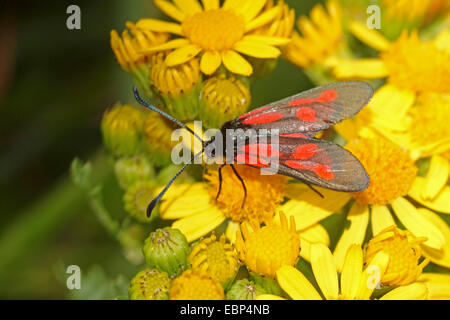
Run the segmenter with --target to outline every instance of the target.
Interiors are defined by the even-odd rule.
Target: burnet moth
[[[276,173],[295,178],[302,181],[318,193],[311,185],[316,185],[321,187],[344,192],[359,192],[365,190],[371,181],[360,161],[348,151],[336,144],[328,141],[314,138],[315,134],[337,123],[358,113],[369,101],[373,94],[373,89],[367,83],[356,81],[346,81],[333,83],[312,89],[253,110],[231,121],[225,123],[221,129],[222,136],[227,137],[230,130],[244,130],[256,132],[256,137],[244,135],[233,136],[233,139],[242,141],[233,141],[233,149],[227,152],[224,146],[222,155],[226,155],[227,161],[219,167],[219,187],[217,198],[220,194],[222,181],[221,169],[228,163],[242,184],[244,191],[243,207],[247,194],[245,183],[238,173],[233,163],[243,164],[269,171],[273,170],[272,162],[276,161]],[[136,86],[134,89],[135,98],[142,105],[160,114],[181,127],[187,130],[202,142],[202,150],[191,158],[191,162],[186,164],[169,182],[156,198],[151,201],[147,210],[148,217],[156,205],[174,181],[198,156],[202,155],[209,146],[214,143],[214,139],[205,142],[194,132],[180,121],[144,101],[139,95]],[[259,141],[262,136],[257,132],[265,132],[264,143]],[[266,133],[275,131],[277,136]]]

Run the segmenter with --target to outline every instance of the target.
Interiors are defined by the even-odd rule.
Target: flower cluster
[[[248,111],[251,105],[251,85],[261,77],[270,75],[281,57],[301,69],[316,86],[342,80],[366,80],[376,89],[373,98],[359,114],[336,125],[323,136],[343,146],[359,159],[370,177],[370,187],[359,193],[343,193],[317,187],[316,191],[298,181],[282,175],[261,175],[259,169],[243,165],[220,168],[214,165],[198,166],[182,175],[165,194],[151,216],[147,217],[147,206],[179,168],[171,162],[173,124],[158,114],[130,104],[117,104],[105,113],[101,124],[105,147],[111,156],[118,184],[123,192],[124,207],[134,224],[148,226],[150,234],[141,244],[146,266],[130,282],[129,299],[136,299],[450,299],[450,186],[450,129],[446,122],[450,120],[450,53],[449,8],[444,1],[362,1],[330,0],[314,6],[309,14],[300,16],[295,27],[295,12],[282,0],[154,0],[155,5],[172,21],[145,18],[125,24],[129,31],[111,31],[111,47],[122,69],[130,74],[136,86],[146,99],[165,112],[185,123],[199,135],[204,133],[192,126],[191,121],[201,120],[205,128],[216,128]],[[367,5],[375,3],[384,11],[380,30],[370,29],[365,21]],[[247,196],[243,207],[242,183],[234,171],[245,181]]]

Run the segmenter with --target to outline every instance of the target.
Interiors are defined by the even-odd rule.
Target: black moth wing
[[[236,159],[238,163],[245,164],[295,178],[311,184],[338,191],[347,192],[357,192],[365,190],[368,186],[370,182],[369,177],[359,160],[349,151],[334,143],[325,140],[284,137],[279,137],[279,145],[275,144],[271,145],[271,138],[269,136],[266,143],[251,144],[247,143],[244,147],[237,151]],[[278,168],[274,167],[274,161],[278,161]]]
[[[250,127],[255,130],[264,129],[279,129],[279,134],[304,133],[322,131],[330,126],[354,115],[360,111],[369,101],[373,95],[373,89],[367,83],[358,81],[347,81],[332,83],[305,91],[301,93],[272,103],[249,112],[237,118],[229,123],[226,127],[235,129],[240,128],[245,129]]]

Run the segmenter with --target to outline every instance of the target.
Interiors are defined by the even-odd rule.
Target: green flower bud
[[[158,229],[149,236],[146,240],[143,249],[144,255],[149,266],[168,273],[171,277],[180,275],[182,272],[188,268],[188,256],[190,252],[190,248],[186,238],[178,229],[174,229],[167,227],[162,229]]]
[[[171,284],[171,280],[167,273],[156,270],[147,269],[138,273],[130,282],[129,295],[130,300],[169,300],[169,292]]]
[[[257,295],[266,294],[266,291],[259,285],[247,279],[243,279],[235,282],[227,293],[227,300],[254,300]]]
[[[228,78],[223,74],[216,77],[212,77],[204,82],[201,97],[199,113],[200,118],[206,128],[219,128],[226,122],[233,119],[246,112],[250,104],[251,96],[249,87],[242,81],[232,76]]]
[[[173,131],[178,128],[174,124],[155,112],[146,112],[146,117],[144,123],[144,127],[143,131],[144,137],[144,147],[146,152],[146,156],[157,166],[164,166],[172,163],[171,156],[172,150],[176,143],[171,140]]]
[[[279,296],[284,296],[284,292],[275,279],[267,276],[261,275],[251,272],[250,273],[250,278],[254,283],[262,288],[267,294],[271,294]]]
[[[155,195],[155,191],[156,187],[154,182],[150,181],[138,181],[134,184],[128,188],[124,196],[124,201],[125,209],[128,213],[139,221],[148,223],[154,220],[158,213],[157,207],[153,211],[151,216],[147,218],[147,209],[148,205],[153,199]]]
[[[118,182],[120,186],[124,189],[128,188],[138,181],[147,180],[154,177],[155,173],[153,168],[149,161],[145,157],[141,156],[137,156],[133,157],[128,157],[122,158],[116,161],[115,166],[115,171]]]
[[[115,156],[131,156],[139,153],[141,149],[141,141],[144,119],[143,113],[138,109],[129,105],[121,105],[117,104],[111,109],[105,112],[101,125],[104,143],[107,149]]]

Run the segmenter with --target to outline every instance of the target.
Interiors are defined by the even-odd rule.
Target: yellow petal
[[[395,222],[389,210],[386,206],[382,205],[378,205],[380,206],[372,206],[371,218],[372,228],[372,232],[375,237],[379,232],[380,232],[393,225],[395,225]]]
[[[365,300],[369,299],[372,294],[374,290],[380,282],[386,270],[387,266],[389,262],[389,256],[384,252],[380,250],[375,256],[368,264],[365,270],[363,271],[360,282],[357,297],[357,299]]]
[[[416,97],[414,92],[406,89],[400,89],[393,85],[389,84],[385,84],[377,90],[366,108],[370,108],[373,113],[377,115],[384,116],[405,116],[413,105]]]
[[[347,218],[347,223],[350,223],[349,227],[345,229],[341,237],[338,242],[334,252],[334,256],[336,261],[338,271],[341,272],[345,259],[347,252],[351,245],[355,244],[357,245],[361,245],[363,241],[365,236],[369,218],[369,210],[368,206],[361,206],[355,203],[351,208]]]
[[[199,182],[199,183],[174,185],[170,188],[168,190],[162,199],[160,207],[160,218],[168,220],[172,220],[188,216],[203,211],[206,207],[210,207],[210,202],[211,198],[203,183]]]
[[[251,41],[241,40],[234,45],[234,49],[239,52],[252,57],[261,58],[275,58],[280,57],[281,51],[275,47],[266,45]]]
[[[338,283],[338,279],[336,265],[332,254],[328,247],[320,243],[316,243],[311,246],[311,266],[316,280],[323,294],[327,300],[337,300],[339,292]]]
[[[422,215],[420,215],[416,208],[409,201],[402,197],[400,197],[391,202],[393,210],[398,218],[407,229],[416,237],[426,237],[428,240],[424,243],[429,247],[440,250],[445,243],[445,239],[440,230],[429,221]]]
[[[427,286],[428,292],[428,300],[450,300],[450,275],[446,274],[428,273],[422,273],[418,280],[419,282],[423,283]]]
[[[275,6],[270,9],[265,11],[257,17],[251,21],[247,23],[246,24],[245,29],[246,33],[257,28],[262,26],[268,23],[274,19],[279,13],[281,8],[279,7],[281,6]]]
[[[286,196],[292,199],[297,200],[305,201],[309,203],[315,207],[326,211],[330,211],[334,213],[340,212],[343,206],[351,199],[351,195],[347,193],[339,192],[319,187],[315,187],[323,196],[323,198],[314,191],[310,189],[307,185],[303,184],[289,184],[289,188],[287,188],[286,192]]]
[[[349,26],[350,31],[359,39],[366,44],[375,49],[379,51],[385,51],[389,49],[390,43],[382,34],[375,30],[369,29],[366,24],[362,23],[358,21],[352,21]]]
[[[316,224],[308,228],[300,231],[299,230],[299,234],[301,243],[300,245],[301,249],[300,253],[301,257],[308,261],[311,261],[311,245],[315,243],[322,243],[326,246],[329,246],[330,239],[327,231],[324,227],[319,224]]]
[[[354,140],[358,138],[358,133],[359,129],[356,124],[356,121],[353,119],[347,119],[343,121],[333,126],[333,127],[341,137],[342,137],[348,142]]]
[[[446,185],[448,180],[449,174],[449,164],[447,160],[440,156],[436,155],[431,158],[430,165],[427,175],[425,179],[425,183],[422,192],[422,197],[428,200],[433,199]]]
[[[220,4],[219,2],[221,1],[217,0],[202,0],[203,6],[205,11],[208,10],[212,10],[219,9]]]
[[[168,22],[160,20],[154,19],[142,19],[137,22],[136,27],[141,29],[159,32],[167,32],[179,35],[183,35],[182,28],[180,24]]]
[[[229,241],[233,244],[236,242],[236,232],[240,232],[240,225],[238,222],[230,221],[229,220],[226,231],[226,236]]]
[[[321,300],[321,296],[318,293],[313,286],[301,272],[294,267],[285,265],[280,268],[276,273],[276,277],[278,282],[280,286],[292,299],[297,300]]]
[[[417,282],[405,286],[401,286],[392,290],[380,298],[380,300],[424,300],[427,298],[428,292],[426,285]]]
[[[267,1],[268,0],[248,0],[246,1],[241,1],[241,4],[235,8],[236,12],[241,14],[244,16],[245,22],[249,22],[250,21],[258,15],[258,14],[263,8]]]
[[[413,199],[425,206],[429,208],[443,213],[450,214],[450,187],[446,186],[437,194],[435,198],[431,200],[427,200],[422,197],[422,191],[425,185],[425,178],[421,177],[416,177],[416,178],[410,191],[409,194]]]
[[[181,64],[188,61],[193,58],[199,53],[200,53],[202,49],[199,46],[192,44],[179,48],[172,52],[167,56],[165,61],[168,66],[173,66]]]
[[[173,0],[173,1],[178,7],[183,12],[189,15],[193,15],[194,14],[202,11],[202,8],[200,4],[197,0]]]
[[[171,49],[175,49],[189,45],[189,40],[182,38],[178,39],[175,39],[167,42],[160,45],[154,46],[144,50],[140,51],[142,53],[149,53],[154,52],[167,50]]]
[[[249,41],[267,45],[272,46],[283,46],[287,44],[291,41],[289,38],[278,37],[274,36],[254,35],[247,35],[242,39],[245,41]]]
[[[363,253],[360,245],[351,245],[348,250],[346,256],[341,275],[341,292],[345,300],[351,300],[355,299],[358,293],[359,285],[362,274],[363,266]]]
[[[275,295],[267,294],[261,294],[263,295],[259,295],[255,297],[255,300],[287,300],[283,298]]]
[[[246,60],[239,54],[233,50],[229,50],[222,53],[222,60],[226,68],[230,71],[234,73],[242,75],[247,76],[251,75],[253,73],[253,69],[250,63]]]
[[[336,66],[334,67],[332,71],[337,78],[342,79],[356,78],[369,79],[373,79],[382,78],[386,77],[389,73],[384,63],[381,59],[371,58],[364,59],[360,59],[350,60],[339,59]]]
[[[181,22],[182,21],[186,18],[186,13],[185,13],[181,11],[174,5],[171,2],[163,0],[155,0],[154,2],[157,7],[166,14],[172,18],[176,20]]]
[[[189,243],[196,240],[212,231],[220,225],[225,219],[225,217],[221,211],[216,207],[211,207],[202,212],[193,215],[176,221],[172,224],[172,228],[179,229],[186,237]]]
[[[443,235],[445,240],[445,244],[441,250],[436,250],[429,247],[425,245],[422,245],[423,255],[428,258],[430,258],[433,263],[443,266],[450,269],[450,229],[448,225],[440,216],[433,212],[427,209],[423,208],[419,208],[418,211],[422,215],[437,228],[440,230]]]
[[[314,225],[318,222],[333,214],[335,212],[326,210],[316,207],[312,205],[306,201],[290,200],[278,208],[277,207],[277,212],[275,217],[275,221],[279,221],[279,213],[281,212],[285,213],[286,216],[289,220],[292,215],[295,220],[296,230],[303,230],[308,228]]]
[[[207,75],[211,75],[212,74],[218,69],[222,62],[222,59],[219,53],[214,51],[206,51],[203,55],[201,61],[200,67],[202,72]]]

